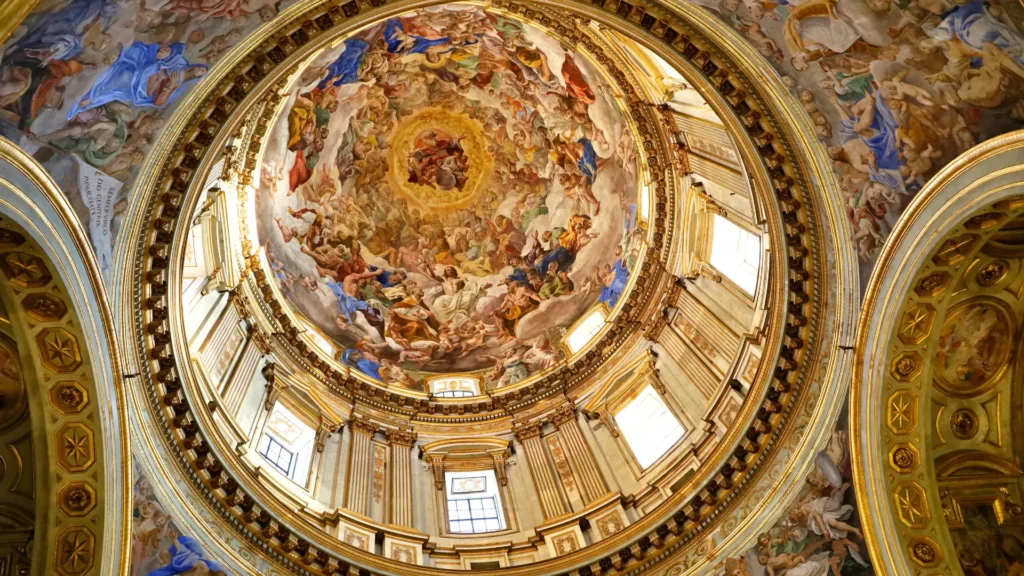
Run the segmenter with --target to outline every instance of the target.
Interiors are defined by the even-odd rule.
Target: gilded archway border
[[[869,283],[858,328],[851,409],[851,421],[854,485],[861,508],[865,537],[874,562],[898,574],[918,572],[957,573],[959,569],[943,514],[943,502],[934,487],[935,471],[928,449],[927,428],[931,427],[927,358],[923,355],[925,341],[902,332],[900,326],[910,311],[950,292],[957,276],[998,226],[970,229],[968,218],[998,212],[1008,215],[1024,213],[1024,131],[1015,132],[986,142],[964,153],[934,177],[910,204],[882,252]],[[932,330],[940,319],[936,314]]]
[[[649,518],[606,546],[596,546],[570,557],[510,571],[524,572],[570,570],[588,574],[637,567],[649,548],[657,548],[659,558],[708,529],[745,485],[782,435],[782,425],[800,403],[807,378],[819,379],[814,414],[835,417],[842,394],[821,394],[821,388],[840,389],[846,361],[824,350],[838,339],[850,336],[844,319],[856,305],[851,288],[857,282],[848,244],[834,239],[845,238],[845,225],[830,217],[841,212],[828,195],[810,197],[803,190],[836,190],[817,152],[806,140],[795,140],[810,161],[794,152],[794,135],[782,125],[796,114],[777,97],[757,93],[771,84],[757,85],[727,69],[739,59],[746,70],[764,69],[758,59],[708,51],[705,37],[676,17],[680,14],[705,32],[715,25],[700,21],[704,13],[685,7],[668,8],[655,3],[627,3],[613,0],[599,4],[565,3],[565,7],[643,35],[665,55],[703,79],[705,87],[732,109],[726,121],[748,135],[740,143],[749,159],[757,159],[756,185],[774,195],[773,252],[789,267],[780,283],[788,288],[789,306],[775,310],[781,345],[773,369],[762,369],[758,389],[763,401],[746,409],[750,427],[734,430],[728,441],[737,444],[734,456],[703,486],[674,496],[681,509],[668,520]],[[141,329],[145,320],[165,307],[174,227],[192,180],[210,160],[209,150],[225,138],[221,129],[235,111],[245,108],[246,95],[294,52],[296,37],[303,43],[373,6],[351,2],[330,8],[322,6],[302,23],[290,22],[276,28],[272,44],[246,46],[253,55],[233,68],[234,76],[204,92],[197,105],[176,117],[176,140],[160,147],[170,161],[162,167],[151,163],[141,189],[160,196],[160,203],[142,204],[126,241],[133,244],[139,266],[120,279],[120,286],[147,308],[135,310],[133,325],[140,350],[153,353],[130,359],[144,365],[155,359],[164,365],[145,375],[159,381],[159,400],[173,407],[177,417],[168,431],[184,435],[192,448],[203,443],[175,370],[171,347],[157,345]],[[241,508],[252,500],[228,474],[213,452],[189,450],[189,465],[229,519],[242,525],[246,538],[263,543],[289,565],[318,573],[339,573],[341,566],[330,543],[316,535],[297,535],[255,503],[248,510]],[[390,572],[404,572],[407,568],[344,548],[344,554],[360,565],[385,564]],[[143,276],[156,297],[138,292],[130,282]],[[815,221],[806,205],[817,201],[826,221]],[[806,469],[810,460],[796,457],[787,472]],[[822,284],[825,269],[835,274],[827,294]],[[395,4],[390,11],[407,10],[420,4]],[[820,443],[820,436],[806,433],[805,442]],[[185,133],[186,112],[195,129]],[[821,331],[822,319],[835,323]],[[200,121],[190,115],[198,111],[206,117]],[[836,314],[823,314],[830,304]]]
[[[0,289],[16,333],[31,402],[36,457],[43,466],[37,470],[37,530],[34,563],[40,573],[74,576],[118,573],[128,567],[130,533],[131,493],[125,397],[120,386],[112,320],[91,249],[65,197],[34,160],[5,139],[0,141]]]

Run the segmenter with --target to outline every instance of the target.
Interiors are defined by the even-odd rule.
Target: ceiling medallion
[[[953,413],[950,418],[950,429],[956,437],[962,440],[970,439],[976,435],[979,427],[978,419],[973,410],[966,408],[960,408]]]
[[[491,176],[493,162],[483,135],[483,127],[476,121],[464,115],[429,107],[405,118],[395,130],[389,150],[390,177],[393,189],[397,190],[414,206],[426,213],[455,211],[472,203]]]
[[[1009,265],[1007,261],[1001,259],[988,262],[979,269],[977,275],[978,284],[984,287],[992,286],[1000,282],[1007,274]]]

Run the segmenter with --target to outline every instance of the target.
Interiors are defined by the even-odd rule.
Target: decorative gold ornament
[[[73,526],[64,530],[57,539],[58,545],[56,552],[56,558],[55,569],[63,576],[79,576],[89,571],[93,565],[95,550],[95,537],[85,526]]]
[[[969,408],[960,408],[951,415],[949,425],[952,432],[958,439],[965,440],[970,439],[976,435],[979,427],[978,419],[974,411]]]
[[[96,493],[93,487],[85,482],[71,482],[61,488],[58,492],[58,506],[62,512],[72,517],[79,517],[84,516],[91,512],[96,506]]]
[[[894,496],[899,517],[902,522],[909,527],[919,527],[928,521],[929,517],[925,491],[916,483],[911,481],[897,485]]]
[[[921,372],[923,368],[923,360],[917,352],[912,351],[908,352],[904,352],[897,356],[892,363],[891,370],[892,375],[898,380],[905,382],[909,381],[917,377]]]
[[[81,423],[68,423],[58,430],[57,435],[58,444],[57,459],[62,468],[69,472],[80,472],[89,468],[95,460],[95,451],[93,431]]]
[[[65,414],[79,413],[89,404],[89,396],[87,390],[79,383],[75,381],[60,381],[50,388],[49,395],[50,404]]]
[[[989,230],[1001,224],[1006,217],[1006,213],[996,212],[989,212],[972,217],[965,222],[965,227],[971,230]]]
[[[920,460],[920,456],[918,450],[913,444],[907,443],[902,443],[894,446],[889,453],[889,460],[892,467],[898,472],[906,474],[912,472],[917,466]]]
[[[52,280],[52,276],[42,260],[34,255],[22,252],[11,252],[0,257],[0,267],[6,274],[12,283],[22,288],[33,288],[45,286]]]
[[[42,364],[51,371],[59,374],[73,372],[81,365],[81,355],[76,338],[64,328],[47,328],[40,332],[36,337],[41,355]]]
[[[907,344],[916,344],[920,342],[930,333],[935,313],[935,308],[928,304],[919,304],[908,310],[904,313],[899,334],[900,339]]]
[[[919,564],[926,567],[934,566],[942,559],[942,555],[934,541],[928,538],[919,538],[911,541],[909,547],[913,560]]]
[[[17,232],[7,229],[0,228],[0,249],[16,248],[25,242],[25,237]]]
[[[977,281],[980,286],[987,287],[995,285],[1005,278],[1009,267],[1008,263],[1004,260],[994,260],[984,265],[978,270],[977,277]]]
[[[67,307],[61,300],[45,292],[43,293],[34,293],[27,296],[22,303],[23,307],[27,314],[36,320],[42,322],[48,322],[60,320],[67,312]]]
[[[896,434],[907,434],[917,426],[918,410],[918,397],[910,391],[902,390],[894,393],[890,398],[888,404],[888,425],[891,431]]]
[[[960,236],[946,240],[933,258],[934,263],[944,266],[948,266],[962,261],[973,248],[979,237],[973,234],[964,234]]]
[[[928,297],[935,296],[943,292],[948,286],[952,276],[946,272],[934,272],[926,276],[920,280],[915,288],[915,292],[922,297]]]

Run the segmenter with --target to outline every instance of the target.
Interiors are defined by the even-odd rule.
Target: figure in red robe
[[[566,89],[568,93],[586,104],[594,104],[595,100],[594,94],[580,70],[570,55],[566,53],[561,72],[566,84]]]

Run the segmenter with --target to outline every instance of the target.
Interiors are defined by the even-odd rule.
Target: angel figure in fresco
[[[792,521],[804,525],[816,534],[824,536],[829,539],[844,538],[849,533],[855,534],[859,539],[863,539],[863,535],[860,529],[845,522],[853,513],[853,505],[842,503],[846,491],[849,487],[849,483],[844,483],[837,489],[833,489],[829,495],[809,499],[799,504],[790,510],[789,517]]]
[[[481,356],[481,359],[489,360],[495,362],[494,368],[489,376],[497,381],[496,387],[499,388],[511,385],[520,382],[529,376],[529,370],[517,345],[507,350],[503,355],[499,357],[487,355]]]
[[[103,167],[120,152],[128,138],[129,128],[126,118],[131,112],[129,107],[119,102],[112,102],[104,106],[91,109],[79,115],[65,127],[45,135],[41,135],[40,139],[64,151],[77,153],[89,164],[96,167]]]
[[[161,568],[151,571],[147,576],[226,576],[227,572],[221,565],[207,558],[201,544],[196,540],[188,536],[181,535],[169,549],[170,559],[169,564]]]
[[[369,325],[382,334],[384,330],[384,320],[379,311],[359,297],[359,289],[362,282],[374,278],[378,275],[378,270],[366,272],[349,274],[340,282],[330,280],[326,282],[327,287],[333,292],[337,299],[339,314],[336,318],[336,323],[341,327],[346,327],[356,322],[357,318],[356,314],[360,313]]]
[[[68,120],[74,119],[78,114],[115,101],[135,106],[162,108],[176,100],[187,85],[202,78],[208,69],[207,65],[190,63],[184,55],[185,46],[182,42],[165,46],[135,42],[130,47],[122,48],[115,62],[96,78],[90,91],[74,105],[68,114]]]

